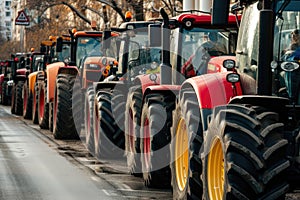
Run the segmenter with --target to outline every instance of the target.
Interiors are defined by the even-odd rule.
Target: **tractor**
[[[174,146],[182,147],[173,155],[178,173],[179,191],[186,189],[191,192],[190,187],[196,180],[199,184],[198,193],[189,192],[188,196],[195,199],[284,199],[287,192],[299,189],[300,169],[299,154],[300,150],[299,113],[299,49],[288,47],[292,40],[286,33],[296,33],[299,27],[300,11],[300,0],[240,0],[232,7],[231,11],[242,11],[242,18],[238,35],[235,61],[229,59],[224,61],[224,66],[231,70],[228,72],[211,74],[190,78],[183,82],[176,105],[171,131],[174,136]],[[212,25],[221,26],[228,25],[227,17],[229,10],[229,0],[223,1],[214,0],[212,10]],[[186,168],[192,156],[198,161],[196,166],[199,170],[196,176],[191,176],[191,171]],[[189,151],[193,146],[197,146],[198,152]]]
[[[24,102],[23,109],[24,107],[23,115],[25,119],[32,119],[34,124],[38,124],[43,129],[48,128],[48,117],[47,113],[48,109],[44,109],[44,103],[39,110],[39,101],[43,102],[41,98],[39,100],[40,94],[40,89],[45,89],[42,87],[45,80],[45,73],[47,65],[54,62],[63,61],[64,57],[68,57],[68,44],[63,48],[66,55],[62,56],[60,51],[59,55],[56,51],[56,41],[57,37],[49,36],[49,40],[45,40],[41,42],[40,48],[40,52],[34,52],[31,54],[31,58],[30,73],[27,80],[26,84],[24,84],[23,92]],[[64,40],[69,40],[69,37],[64,37]]]
[[[181,84],[185,79],[195,76],[200,76],[204,74],[226,71],[223,67],[223,60],[228,59],[234,59],[237,30],[241,16],[232,14],[228,17],[230,21],[227,26],[211,26],[211,16],[208,12],[190,13],[183,13],[174,18],[169,19],[166,13],[161,8],[161,14],[163,18],[162,30],[162,63],[160,66],[160,73],[152,74],[147,78],[158,83],[157,85],[147,83],[145,77],[140,76],[135,79],[136,86],[132,87],[127,97],[126,118],[126,137],[128,137],[127,144],[129,151],[127,159],[131,170],[142,174],[146,186],[151,187],[170,187],[172,184],[174,196],[183,196],[187,194],[187,189],[182,189],[179,195],[177,191],[177,179],[174,179],[176,172],[172,163],[170,168],[169,162],[172,152],[175,151],[174,146],[170,145],[172,136],[170,130],[173,120],[172,118]],[[195,178],[191,189],[196,192],[199,187],[197,180],[201,178],[196,175],[199,170],[194,164],[184,166],[193,173],[190,175]],[[223,50],[203,47],[207,42],[207,37],[212,37],[213,34],[217,38],[220,46],[224,46]],[[156,44],[155,38],[150,36]],[[190,162],[194,162],[193,157]]]
[[[95,56],[101,57],[102,55],[101,49],[103,32],[99,31],[77,31],[75,29],[69,31],[70,41],[66,43],[70,43],[70,57],[64,60],[64,62],[58,62],[47,65],[46,73],[45,92],[44,96],[47,97],[45,102],[49,104],[49,128],[53,133],[55,139],[79,139],[82,121],[83,112],[82,108],[82,92],[84,92],[82,86],[87,86],[86,82],[89,75],[98,72],[98,68],[93,73],[93,67],[101,65],[101,70],[108,64],[102,63],[106,60],[87,58],[87,57],[95,52]],[[57,38],[57,52],[61,52],[63,44],[62,38]],[[82,70],[81,66],[83,66],[85,58],[88,60],[89,70]],[[86,73],[83,77],[82,72]],[[106,58],[107,63],[110,61]]]
[[[118,28],[112,27],[111,30],[114,31],[121,33],[120,34],[117,40],[119,41],[118,64],[117,68],[110,68],[111,75],[107,77],[104,81],[93,83],[94,91],[88,98],[85,103],[90,105],[90,118],[92,122],[90,132],[87,139],[90,148],[97,158],[122,158],[124,153],[125,145],[124,124],[126,97],[128,90],[134,83],[133,79],[138,75],[147,74],[147,70],[151,68],[151,57],[158,54],[158,61],[159,59],[159,51],[148,47],[148,29],[149,25],[161,24],[161,21],[156,19],[152,21],[137,21],[131,22],[128,20],[120,25]]]
[[[22,116],[23,114],[23,99],[22,94],[23,86],[25,82],[29,72],[30,59],[29,56],[32,53],[14,53],[16,54],[11,54],[12,66],[11,65],[12,75],[12,80],[8,81],[8,84],[12,84],[11,106],[11,113],[14,114]]]
[[[9,60],[4,60],[6,61],[1,61],[0,66],[0,103],[3,105],[10,105],[11,99],[11,91],[12,87],[10,85],[9,87],[7,83],[10,79],[11,73],[11,61]]]

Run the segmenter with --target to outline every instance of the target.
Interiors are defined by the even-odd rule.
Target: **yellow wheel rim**
[[[179,190],[182,191],[185,189],[187,183],[189,167],[189,160],[188,143],[189,145],[186,127],[184,119],[180,119],[180,120],[177,127],[176,133],[175,152],[175,157],[176,179]]]
[[[207,175],[208,187],[209,197],[210,195],[210,200],[220,200],[223,198],[224,184],[224,159],[222,146],[220,140],[216,138],[213,142],[208,156]]]

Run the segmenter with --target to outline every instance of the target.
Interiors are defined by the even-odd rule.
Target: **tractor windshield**
[[[42,68],[39,66],[42,66],[43,62],[43,59],[44,55],[33,55],[32,60],[32,64],[31,62],[32,68],[32,69],[34,72],[38,70],[43,70],[38,68]]]
[[[104,54],[101,51],[101,37],[79,37],[77,42],[76,57],[76,66],[80,66],[80,60],[87,56],[100,56]]]
[[[178,29],[173,30],[171,36],[171,44],[175,44],[171,46],[171,65],[175,67],[176,65],[178,69],[183,67],[189,63],[194,61],[193,65],[197,72],[201,73],[200,67],[206,66],[208,61],[212,57],[223,55],[233,55],[234,52],[229,39],[229,36],[231,33],[230,29],[224,30],[205,28],[200,28],[196,27],[191,30],[183,29],[181,34]]]
[[[283,1],[279,1],[276,7],[277,16],[276,17],[274,32],[274,56],[275,60],[281,60],[285,61],[288,60],[292,61],[293,60],[300,60],[300,25],[300,1],[299,0],[295,1],[292,1],[284,7],[282,9]]]
[[[119,54],[119,58],[118,73],[120,74],[129,72],[128,76],[129,74],[133,79],[136,75],[154,73],[159,72],[158,64],[160,63],[161,56],[160,58],[160,48],[149,47],[148,27],[146,28],[140,28],[126,31],[126,35],[131,38],[129,38],[128,46],[126,48],[127,40],[122,40],[121,42]],[[127,57],[128,64],[124,60],[126,56]],[[123,70],[128,68],[128,71]]]

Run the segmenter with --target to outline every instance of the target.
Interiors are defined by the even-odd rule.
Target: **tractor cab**
[[[230,14],[228,18],[228,26],[215,26],[211,25],[211,14],[201,12],[196,14],[185,13],[169,20],[171,32],[170,39],[170,63],[173,69],[182,74],[187,78],[197,75],[205,74],[209,71],[208,67],[208,63],[212,61],[210,65],[210,70],[215,63],[211,59],[215,57],[224,56],[234,56],[235,54],[238,27],[237,23],[241,20],[241,15]],[[175,80],[178,78],[174,77],[173,82],[174,83],[180,84],[182,80]],[[211,71],[215,73],[215,70]]]

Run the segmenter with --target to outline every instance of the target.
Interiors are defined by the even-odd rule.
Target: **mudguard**
[[[199,104],[200,111],[202,118],[202,122],[204,130],[208,129],[207,128],[208,120],[207,122],[208,117],[211,113],[212,109],[217,106],[222,105],[228,104],[229,101],[235,96],[242,95],[243,91],[239,82],[235,84],[235,91],[233,88],[233,84],[228,82],[226,79],[227,72],[221,72],[219,73],[215,73],[202,75],[187,79],[182,85],[182,89],[189,88],[193,88],[196,94]]]
[[[29,90],[33,95],[34,91],[34,88],[36,81],[37,74],[40,73],[38,71],[36,72],[30,73],[28,77],[29,89]]]
[[[139,75],[137,77],[136,76],[134,81],[135,85],[141,85],[142,87],[142,93],[145,93],[145,91],[149,86],[158,85],[160,84],[160,75],[159,73],[155,75],[157,75],[157,77],[155,81],[152,81],[150,78],[151,74]]]
[[[128,85],[121,81],[111,81],[107,82],[94,82],[95,95],[97,91],[102,89],[106,89],[108,88],[112,90],[112,89],[117,88],[121,90],[126,91],[128,90]]]
[[[199,105],[201,109],[211,109],[219,105],[223,105],[228,103],[232,97],[243,94],[242,93],[242,89],[240,83],[235,83],[236,89],[236,95],[231,83],[227,82],[226,77],[227,73],[229,72],[224,72],[220,73],[206,74],[205,75],[193,77],[193,78],[188,79],[183,83],[182,88],[183,89],[187,87],[192,87],[195,91],[198,99]]]
[[[143,98],[149,94],[154,93],[161,93],[159,92],[163,93],[168,92],[168,91],[174,93],[176,97],[177,95],[180,90],[181,86],[179,85],[154,85],[147,87],[145,91],[144,90]]]
[[[47,72],[47,101],[48,103],[54,99],[55,86],[55,82],[58,72],[59,68],[65,66],[65,63],[63,62],[57,62],[55,63],[54,63],[47,65],[46,74]]]

